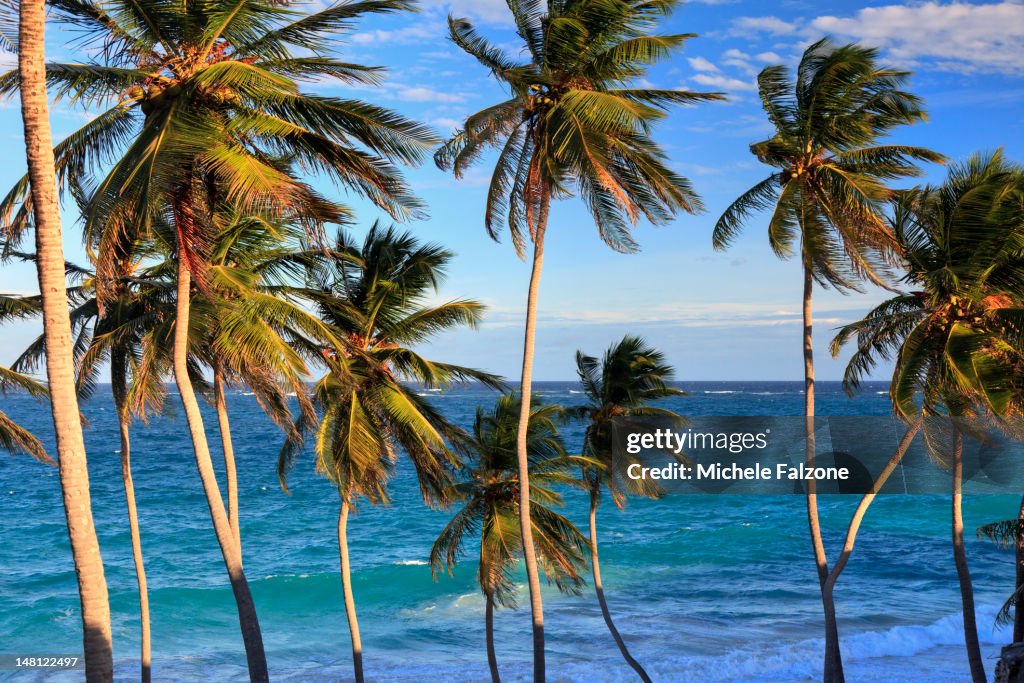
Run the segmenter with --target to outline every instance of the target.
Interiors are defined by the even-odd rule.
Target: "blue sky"
[[[709,235],[717,217],[733,198],[768,173],[749,153],[748,145],[771,133],[756,99],[755,73],[767,63],[793,63],[805,45],[826,34],[879,47],[890,64],[914,71],[911,89],[926,99],[929,122],[899,131],[892,141],[929,146],[954,158],[1003,146],[1010,157],[1024,162],[1024,3],[815,3],[793,0],[774,3],[709,0],[687,3],[664,23],[664,32],[698,34],[676,58],[653,69],[647,80],[659,87],[727,91],[731,101],[675,110],[656,135],[669,153],[674,167],[692,180],[708,207],[704,216],[685,216],[666,227],[639,226],[637,236],[643,251],[629,256],[611,252],[598,238],[592,222],[577,201],[559,202],[552,211],[541,294],[535,378],[545,380],[573,379],[573,352],[579,347],[594,355],[627,332],[640,334],[665,351],[683,380],[764,380],[801,378],[799,263],[778,261],[767,246],[763,217],[755,218],[729,252],[714,252]],[[497,43],[517,51],[504,0],[423,0],[421,13],[369,19],[348,36],[340,50],[352,61],[390,67],[390,76],[383,87],[356,91],[318,85],[323,93],[359,97],[423,120],[445,134],[467,115],[499,100],[504,94],[475,61],[459,52],[446,38],[445,17],[450,12],[471,18]],[[457,253],[440,298],[474,297],[490,306],[481,330],[450,333],[423,350],[435,357],[518,377],[528,264],[517,259],[510,243],[492,243],[483,230],[482,215],[489,160],[485,159],[460,182],[428,165],[408,172],[413,188],[430,206],[430,218],[407,226],[420,238],[443,243]],[[829,357],[825,348],[835,326],[854,319],[885,295],[877,290],[846,296],[820,290],[815,293],[818,376],[824,380],[841,378],[843,362]],[[0,107],[7,163],[0,170],[0,185],[7,188],[25,171],[16,100]],[[0,335],[0,363],[10,362],[39,329],[27,324],[7,327]],[[0,292],[36,292],[34,272],[28,266],[0,266]],[[58,102],[52,113],[56,140],[80,126],[92,115]],[[53,60],[80,61],[67,33],[51,31],[48,52]],[[65,215],[68,258],[83,259],[74,215]],[[360,216],[360,230],[382,215],[369,205],[350,197]],[[926,168],[926,179],[940,179],[942,167]]]

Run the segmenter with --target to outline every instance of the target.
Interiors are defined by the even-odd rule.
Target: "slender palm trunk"
[[[532,623],[534,666],[534,683],[544,683],[546,676],[544,644],[544,628],[543,609],[536,552],[533,540],[530,503],[529,466],[527,451],[527,434],[530,411],[537,303],[543,263],[544,239],[550,201],[550,195],[545,192],[534,237],[534,251],[530,282],[528,291],[521,384],[521,403],[517,437],[518,474],[520,483],[519,500],[522,544],[529,589]]]
[[[604,620],[624,659],[629,665],[645,683],[651,683],[650,677],[641,665],[630,654],[626,644],[614,624],[605,598],[600,570],[597,533],[596,514],[599,498],[599,483],[595,482],[590,491],[589,529],[591,549],[591,564],[595,589]]]
[[[1024,585],[1024,534],[1021,534],[1021,530],[1024,526],[1024,497],[1022,497],[1018,517],[1018,534],[1015,541],[1016,577],[1015,588],[1018,592],[1014,608],[1013,642],[1024,642],[1024,595],[1021,590]]]
[[[236,539],[228,517],[214,469],[199,407],[188,371],[190,296],[191,276],[184,258],[179,254],[178,267],[177,302],[173,354],[174,375],[191,436],[195,457],[218,543],[226,566],[237,607],[251,681],[262,683],[269,680],[263,642],[255,606],[243,569]]]
[[[22,0],[20,7],[18,60],[22,117],[34,218],[38,280],[42,303],[47,375],[63,503],[80,598],[86,680],[92,682],[110,681],[113,677],[112,643],[109,601],[101,554],[92,513],[87,460],[74,379],[72,338],[67,300],[62,236],[46,89],[45,63],[45,0]]]
[[[845,537],[843,549],[830,571],[823,589],[827,595],[827,599],[831,602],[835,585],[844,569],[852,553],[859,528],[869,507],[903,458],[911,443],[923,425],[923,418],[914,422],[907,430],[893,455],[882,470],[876,477],[870,490],[863,495],[852,517]]]
[[[237,475],[229,417],[225,393],[222,362],[215,359],[214,364],[214,388],[215,410],[217,415],[219,431],[221,438],[228,498],[228,515],[231,528],[237,542],[237,552],[242,559],[240,531]]]
[[[829,569],[821,531],[817,504],[816,481],[810,478],[807,482],[806,497],[807,519],[821,592],[825,624],[824,683],[844,683],[844,676],[839,645],[837,622],[834,603],[831,593],[824,590],[828,579]],[[810,268],[804,263],[803,304],[803,344],[805,391],[805,457],[809,467],[814,467],[816,446],[814,428],[815,402],[815,379],[814,374],[812,297],[814,280]]]
[[[350,509],[347,497],[343,495],[340,509],[337,529],[344,600],[351,641],[354,676],[356,683],[363,683],[364,679],[362,657],[362,646],[351,580],[351,573],[347,535],[347,525]]]
[[[490,594],[486,594],[485,621],[486,646],[488,662],[492,683],[501,683],[496,654],[494,640],[494,603],[493,598]]]
[[[130,457],[131,451],[129,431],[130,420],[126,404],[126,376],[123,353],[115,352],[111,360],[113,382],[112,387],[119,425],[121,453],[121,470],[128,515],[133,558],[139,595],[140,624],[141,628],[140,642],[141,671],[140,678],[143,683],[148,683],[151,679],[151,634],[148,592],[132,473]]]
[[[962,509],[963,437],[959,429],[955,428],[953,462],[952,529],[953,554],[959,581],[963,608],[963,622],[966,646],[973,683],[985,683],[987,679],[982,658],[978,636],[972,583],[964,546]]]

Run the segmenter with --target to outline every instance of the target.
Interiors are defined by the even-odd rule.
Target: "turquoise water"
[[[633,501],[624,513],[603,507],[600,518],[603,579],[612,611],[632,650],[657,681],[799,681],[819,678],[821,613],[801,496],[693,496]],[[274,466],[281,437],[250,396],[238,391],[230,397],[239,470],[245,566],[259,610],[272,677],[284,681],[349,680],[349,647],[341,597],[336,540],[337,495],[328,482],[313,475],[311,459],[300,461],[290,480],[291,497],[278,488]],[[858,546],[836,592],[849,681],[958,681],[967,679],[955,571],[949,545],[949,496],[888,496],[875,502],[858,539]],[[370,681],[486,680],[482,606],[471,561],[435,583],[426,562],[431,544],[448,515],[423,508],[410,469],[402,467],[393,483],[394,504],[385,508],[362,507],[349,524],[354,584]],[[182,420],[173,414],[133,430],[133,465],[151,598],[155,681],[246,680],[238,622]],[[0,651],[80,652],[77,598],[55,471],[26,458],[0,457]],[[119,468],[117,429],[109,396],[103,388],[85,408],[94,509],[110,586],[118,679],[138,677],[137,600]],[[569,598],[549,590],[544,605],[552,680],[621,681],[631,678],[602,622],[593,592]],[[1013,587],[1012,555],[974,539],[972,529],[985,522],[1015,516],[1019,500],[1012,496],[974,496],[965,499],[967,542],[988,669],[1008,634],[992,630],[995,611]],[[794,383],[693,383],[672,407],[688,415],[799,415],[802,410],[801,385]],[[527,680],[530,672],[529,611],[499,611],[496,621],[499,660],[507,680]],[[824,415],[883,415],[889,411],[884,385],[868,385],[859,397],[848,399],[837,384],[819,383],[818,412]],[[476,406],[494,399],[486,389],[462,388],[431,396],[451,419],[468,426]],[[50,431],[48,410],[22,395],[2,396],[2,409],[42,436]],[[832,497],[821,502],[829,552],[836,553],[855,498]],[[573,383],[540,383],[536,389],[543,400],[571,405],[582,397]],[[77,680],[80,674],[50,675],[0,672],[0,680]],[[569,497],[567,512],[583,529],[587,510],[582,497]],[[567,440],[578,447],[580,431],[569,429]]]

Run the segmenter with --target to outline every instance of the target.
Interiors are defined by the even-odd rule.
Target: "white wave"
[[[396,561],[392,563],[393,565],[408,566],[424,566],[428,564],[428,562],[424,560],[414,559],[408,560],[402,560]]]
[[[705,394],[728,394],[743,393],[742,391],[734,390],[706,390],[702,392]]]
[[[913,680],[922,672],[921,662],[909,659],[938,648],[963,647],[963,622],[960,614],[952,614],[925,625],[904,625],[878,631],[844,634],[842,640],[843,656],[848,672],[859,672],[858,680],[896,681]],[[652,675],[657,671],[664,680],[739,681],[773,681],[813,680],[819,677],[824,645],[823,639],[817,638],[788,644],[772,650],[743,648],[718,656],[681,657],[655,666]],[[1009,638],[1009,633],[992,629],[996,608],[981,608],[978,612],[979,631],[983,642],[989,644],[1001,643]],[[915,678],[906,678],[890,670],[896,667],[895,660],[911,662]],[[955,675],[951,678],[939,676],[928,680],[959,680]],[[960,659],[959,652],[956,661],[966,667],[966,659]],[[941,666],[936,670],[948,674]]]

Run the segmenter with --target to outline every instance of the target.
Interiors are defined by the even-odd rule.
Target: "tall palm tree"
[[[75,343],[75,384],[80,399],[86,401],[94,394],[103,363],[109,363],[111,386],[119,428],[122,480],[125,492],[133,559],[139,595],[141,681],[151,681],[151,645],[148,591],[131,466],[130,426],[134,417],[146,418],[147,413],[161,410],[166,392],[159,372],[139,372],[142,359],[148,355],[144,350],[144,341],[153,328],[167,322],[167,306],[160,307],[161,291],[146,279],[134,276],[138,255],[122,264],[122,276],[113,284],[111,297],[102,311],[96,296],[94,273],[69,263],[65,265],[71,328]],[[46,355],[46,340],[44,335],[37,338],[15,361],[14,367],[27,372],[36,371]],[[39,297],[26,297],[20,300],[21,309],[0,311],[0,320],[39,314],[41,310]],[[36,255],[11,251],[8,256],[26,261],[37,261]]]
[[[309,369],[301,352],[290,345],[289,340],[305,335],[322,340],[331,340],[330,330],[296,300],[303,276],[315,262],[303,228],[296,223],[269,220],[261,216],[244,215],[228,206],[221,206],[215,218],[220,226],[211,249],[209,262],[210,286],[207,292],[197,292],[193,305],[193,337],[197,362],[207,367],[213,379],[210,400],[217,416],[224,460],[229,520],[241,554],[238,483],[226,393],[227,384],[245,384],[270,418],[290,435],[294,435],[288,396],[296,396],[300,410],[309,419],[315,419],[306,384]]]
[[[628,494],[656,497],[664,493],[655,483],[621,476],[622,472],[614,467],[612,449],[612,427],[614,419],[627,416],[667,418],[677,422],[683,419],[675,411],[650,405],[652,401],[685,395],[685,391],[668,385],[674,374],[673,368],[666,362],[663,354],[639,337],[628,335],[611,346],[601,359],[576,351],[577,372],[588,400],[588,404],[571,409],[577,416],[587,421],[583,454],[594,462],[583,467],[583,476],[589,495],[589,538],[594,585],[604,620],[624,659],[644,682],[650,683],[650,677],[638,661],[632,657],[624,640],[615,626],[604,594],[598,551],[596,516],[602,493],[606,490],[616,506],[622,510]]]
[[[827,37],[810,45],[803,54],[794,79],[785,66],[768,66],[758,75],[758,88],[763,107],[775,131],[771,138],[750,146],[758,161],[778,169],[739,197],[719,218],[712,233],[715,249],[726,249],[753,213],[772,211],[768,227],[769,244],[779,258],[790,258],[797,249],[803,270],[803,342],[807,460],[814,459],[813,423],[815,395],[812,331],[812,292],[814,283],[842,291],[859,290],[862,279],[884,287],[896,244],[882,217],[883,205],[892,195],[886,181],[919,174],[915,161],[941,161],[943,156],[920,147],[878,144],[879,139],[902,125],[925,120],[920,99],[903,89],[910,74],[879,64],[877,50],[853,44],[836,46]],[[834,606],[823,593],[826,639],[824,678],[827,683],[844,681]],[[829,570],[818,517],[815,481],[810,480],[806,492],[808,523],[820,586],[824,586]]]
[[[997,154],[975,155],[951,168],[943,184],[918,188],[899,194],[891,223],[907,269],[902,283],[914,289],[885,301],[859,321],[841,328],[832,345],[835,354],[847,340],[856,339],[857,348],[846,369],[845,382],[853,389],[880,359],[896,358],[889,392],[896,414],[906,420],[938,416],[954,418],[929,440],[934,454],[953,474],[952,544],[962,595],[965,638],[972,677],[978,683],[986,678],[978,639],[970,574],[964,547],[961,499],[963,425],[956,418],[976,416],[1021,417],[1024,413],[1019,369],[1024,367],[1024,217],[1024,170]]]
[[[400,219],[416,212],[420,205],[408,192],[394,162],[417,162],[432,141],[429,130],[392,112],[362,102],[302,93],[300,84],[325,77],[340,83],[374,84],[381,70],[343,62],[335,56],[335,37],[366,13],[389,13],[410,8],[407,0],[375,0],[338,4],[307,16],[275,0],[253,0],[234,4],[188,3],[56,0],[50,4],[60,17],[82,32],[90,50],[87,64],[48,64],[44,73],[58,96],[106,109],[55,148],[57,179],[86,186],[92,198],[83,219],[87,243],[96,251],[101,299],[127,246],[149,233],[154,223],[167,216],[174,228],[177,269],[176,325],[173,341],[173,370],[215,531],[236,600],[251,680],[266,681],[268,674],[259,623],[233,529],[216,480],[195,389],[189,373],[189,314],[194,289],[206,288],[208,249],[216,230],[213,207],[225,201],[262,215],[304,217],[314,233],[323,221],[338,221],[347,215],[295,176],[297,167],[323,175],[367,197]],[[25,177],[7,196],[0,211],[15,228],[25,223],[36,186]],[[0,77],[0,92],[12,92],[20,79],[16,70]]]
[[[518,395],[509,393],[499,397],[491,411],[478,407],[469,448],[472,462],[453,488],[453,497],[463,505],[444,528],[432,547],[430,561],[435,578],[440,571],[452,572],[469,538],[478,534],[480,543],[478,581],[485,598],[485,634],[488,663],[493,683],[501,683],[494,641],[493,619],[496,607],[516,608],[516,593],[512,572],[521,553],[522,538],[519,527],[519,490],[516,442],[520,409]],[[568,457],[558,431],[562,410],[556,405],[542,405],[535,399],[528,423],[527,438],[533,508],[531,519],[538,546],[538,557],[548,579],[564,592],[578,594],[583,582],[581,572],[586,562],[587,541],[573,523],[552,508],[562,504],[562,496],[554,488],[578,485],[579,481],[567,469],[582,459]]]
[[[64,277],[63,243],[47,96],[47,77],[45,65],[45,0],[26,0],[19,3],[18,68],[14,79],[20,89],[28,174],[31,184],[32,223],[35,230],[38,281],[42,304],[44,333],[48,350],[46,366],[64,509],[78,585],[83,633],[84,657],[87,681],[110,681],[113,676],[112,641],[108,592],[92,511],[86,453],[77,398],[74,385],[73,351]]]
[[[410,235],[374,225],[359,246],[341,231],[333,249],[326,253],[319,272],[313,272],[306,298],[340,343],[336,346],[317,346],[328,369],[312,390],[321,417],[314,429],[317,470],[336,484],[341,502],[337,528],[343,589],[356,681],[363,682],[362,646],[352,588],[347,537],[348,516],[361,497],[374,506],[389,503],[388,484],[400,452],[405,453],[416,471],[424,501],[432,506],[449,503],[453,471],[462,464],[454,448],[461,449],[467,437],[402,380],[409,380],[431,389],[459,381],[478,381],[495,388],[501,385],[496,377],[473,369],[427,360],[410,348],[445,330],[477,325],[484,306],[473,300],[453,300],[436,306],[428,304],[444,276],[451,254],[435,245],[421,244]],[[282,450],[279,466],[282,484],[302,442],[290,440]],[[299,435],[306,435],[311,428],[304,419],[295,425]]]
[[[542,683],[545,677],[543,608],[530,519],[529,475],[526,439],[535,339],[536,311],[551,200],[580,195],[593,215],[600,237],[616,251],[631,252],[638,249],[630,230],[642,217],[654,224],[666,224],[679,212],[697,213],[703,206],[687,180],[668,168],[664,152],[650,134],[671,106],[723,99],[722,94],[655,89],[640,83],[649,66],[672,55],[694,34],[656,35],[651,32],[678,4],[676,0],[607,2],[556,0],[546,3],[510,0],[509,5],[527,60],[522,62],[482,37],[468,20],[449,17],[450,40],[479,61],[510,93],[510,98],[473,114],[434,156],[439,168],[453,170],[457,178],[489,147],[500,149],[489,186],[484,223],[490,237],[497,239],[505,222],[518,255],[524,257],[528,239],[533,247],[531,274],[527,297],[521,388],[523,397],[517,451],[521,482],[520,520],[532,613],[535,681]]]

